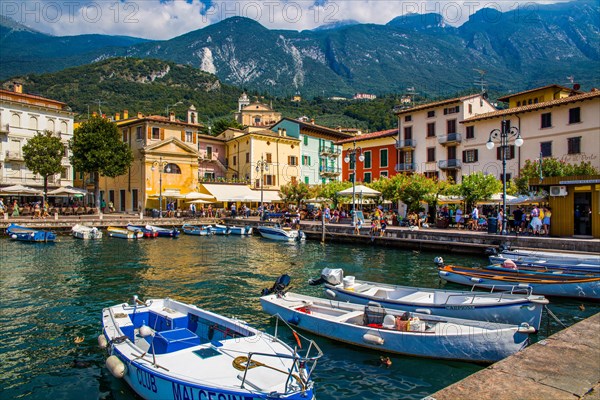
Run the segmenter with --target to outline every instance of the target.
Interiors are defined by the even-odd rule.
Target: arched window
[[[66,134],[68,131],[67,126],[67,122],[63,121],[61,121],[60,126],[60,132]]]
[[[38,128],[38,120],[36,117],[32,116],[31,115],[29,122],[29,127],[30,129],[37,130]]]
[[[50,132],[55,132],[55,121],[53,119],[49,119],[47,125],[47,130],[52,131]]]
[[[181,170],[179,166],[176,164],[170,163],[165,166],[164,173],[177,174],[181,174]]]
[[[11,117],[11,126],[18,127],[20,127],[20,115],[15,113],[13,113]]]

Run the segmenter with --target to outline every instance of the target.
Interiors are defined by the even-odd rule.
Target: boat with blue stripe
[[[304,233],[300,230],[296,230],[289,228],[285,228],[277,225],[275,226],[262,226],[256,227],[262,237],[273,240],[293,242],[294,241],[303,241],[306,237]]]
[[[251,327],[241,320],[226,317],[169,298],[148,300],[142,303],[135,295],[131,302],[116,305],[102,310],[103,332],[98,338],[99,346],[107,351],[106,366],[113,376],[124,379],[138,395],[147,400],[178,399],[232,399],[239,400],[274,399],[307,400],[314,399],[314,388],[312,374],[322,353],[317,344],[298,334],[294,335],[299,343],[292,347],[276,337]]]
[[[199,226],[187,224],[182,225],[182,231],[186,234],[188,235],[205,236],[213,235],[214,233],[211,226],[210,225],[204,226],[205,225]]]
[[[42,243],[47,242],[54,242],[56,239],[56,234],[51,231],[40,230],[26,227],[12,223],[7,227],[6,231],[10,238],[14,240],[20,241],[31,242],[38,242]]]
[[[170,237],[175,238],[179,236],[180,232],[177,228],[165,228],[157,226],[151,225],[145,225],[146,229],[154,231],[158,233],[158,237]]]

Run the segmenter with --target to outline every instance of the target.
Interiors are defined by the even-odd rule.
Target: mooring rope
[[[568,328],[567,327],[553,312],[549,309],[547,305],[543,305],[546,310],[549,316],[550,316],[564,328]]]

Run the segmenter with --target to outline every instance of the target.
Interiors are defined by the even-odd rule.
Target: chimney
[[[175,122],[175,113],[171,111],[170,113],[169,111],[169,121],[173,122],[174,120]]]
[[[143,114],[140,112],[137,113],[137,118],[140,119],[142,119],[143,118]]]
[[[284,129],[282,131],[282,136],[286,137],[287,135],[287,131],[288,130]]]
[[[123,113],[123,119],[127,119],[129,118],[128,115],[128,110],[124,110]]]
[[[282,136],[282,128],[278,128],[278,136]]]
[[[314,125],[315,124],[315,120],[316,119],[312,118],[310,119],[310,123]]]
[[[23,93],[23,87],[21,83],[15,82],[14,83],[14,92],[17,93]]]
[[[119,121],[120,119],[120,113],[115,113],[115,121]]]

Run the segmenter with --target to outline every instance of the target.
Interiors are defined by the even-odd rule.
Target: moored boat
[[[498,254],[495,249],[489,249],[492,253],[489,257],[490,263],[495,264],[501,264],[507,260],[511,260],[519,267],[533,267],[547,269],[560,269],[576,271],[596,273],[600,274],[600,255],[585,253],[575,253],[544,251],[534,251],[519,249],[508,250],[504,249]]]
[[[187,224],[182,225],[182,231],[186,234],[190,235],[205,236],[213,235],[214,233],[211,226],[210,225],[206,226],[199,226]]]
[[[343,276],[343,270],[326,268],[322,271],[321,278],[312,283],[324,283],[324,289],[326,296],[335,300],[346,301],[359,304],[366,304],[374,300],[387,309],[392,309],[423,313],[434,315],[518,325],[524,321],[539,331],[544,306],[549,303],[545,297],[540,295],[497,292],[458,291],[412,287],[356,280],[354,276]]]
[[[135,297],[131,304],[120,304],[104,309],[102,313],[103,332],[98,338],[99,346],[108,350],[106,365],[113,376],[124,379],[138,395],[145,399],[270,399],[309,400],[314,398],[314,389],[311,375],[322,353],[314,342],[306,340],[297,347],[292,348],[278,338],[253,328],[240,320],[229,318],[171,299],[153,299],[143,303]]]
[[[257,229],[262,237],[273,240],[284,241],[303,241],[306,237],[304,233],[300,230],[296,230],[289,228],[283,228],[279,226],[258,226]]]
[[[154,238],[158,237],[158,232],[153,229],[150,229],[145,226],[135,225],[131,224],[127,224],[127,229],[134,232],[138,232],[136,231],[142,232],[144,238]]]
[[[477,287],[495,290],[503,290],[514,287],[529,290],[534,294],[549,296],[567,297],[594,300],[600,300],[600,276],[562,276],[558,274],[550,276],[546,275],[524,274],[509,270],[502,271],[465,267],[451,266],[447,265],[439,268],[439,278],[452,282],[470,286],[476,285]]]
[[[20,241],[33,242],[54,242],[56,239],[56,235],[54,232],[24,227],[13,223],[12,223],[7,227],[6,231],[10,238],[14,240]]]
[[[283,320],[299,328],[324,337],[354,345],[384,352],[440,359],[448,359],[478,362],[494,362],[520,351],[528,344],[528,335],[535,330],[525,323],[521,325],[511,325],[445,317],[386,309],[377,303],[370,303],[365,306],[351,303],[318,298],[287,292],[269,294],[261,297],[260,301],[264,311],[272,315],[277,315]]]
[[[232,226],[229,227],[230,233],[232,235],[238,235],[247,236],[252,235],[253,231],[253,230],[252,226],[249,226],[249,225],[244,227]]]
[[[143,232],[139,231],[140,230],[134,231],[125,228],[110,226],[107,229],[108,235],[111,237],[127,239],[139,239],[143,238]]]
[[[102,238],[102,231],[95,227],[91,227],[79,224],[75,224],[77,225],[73,226],[71,231],[73,237],[85,240],[94,240]]]
[[[213,225],[211,228],[215,235],[229,235],[231,232],[229,227],[225,225],[217,224]]]
[[[157,232],[159,238],[160,237],[170,237],[174,238],[179,236],[180,232],[177,228],[174,228],[174,227],[170,229],[157,226],[150,225],[146,225],[145,228],[149,230],[151,230]]]

